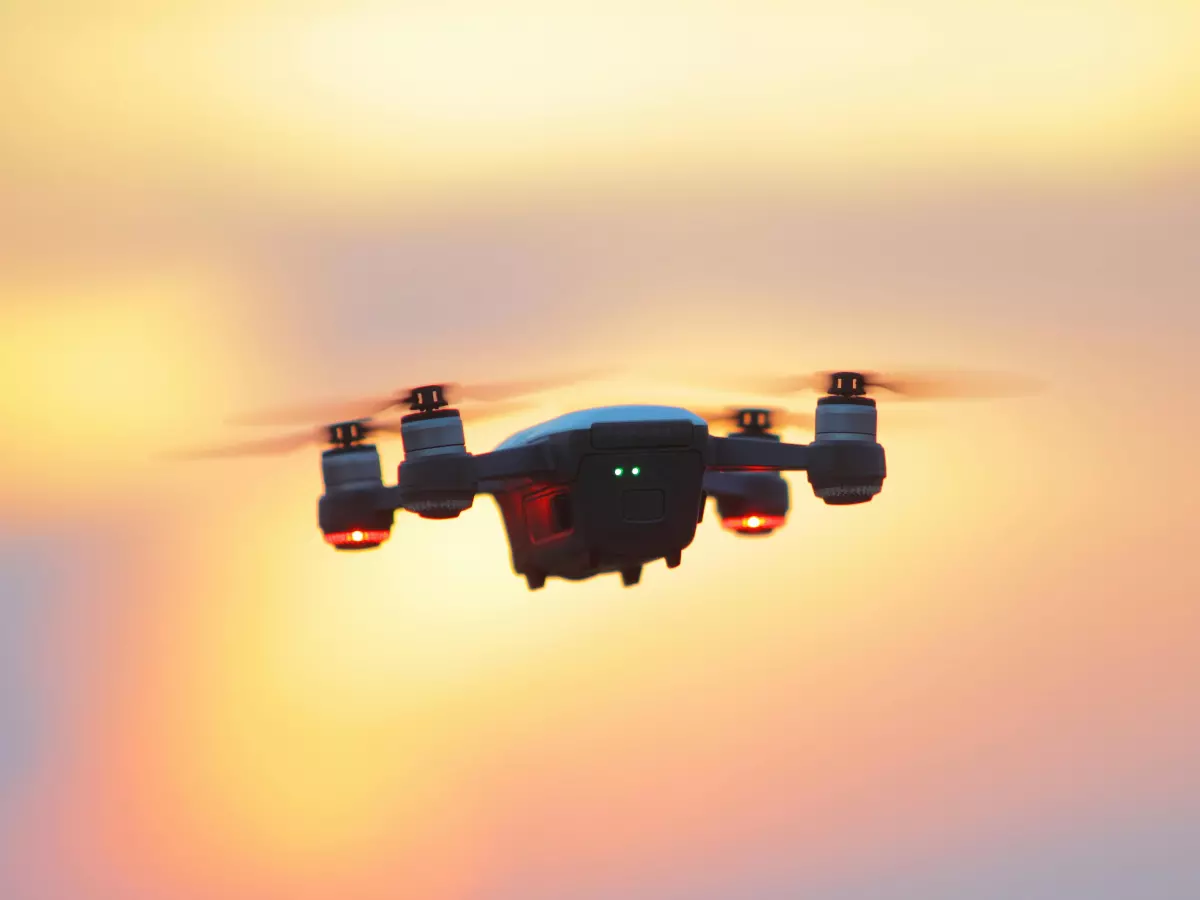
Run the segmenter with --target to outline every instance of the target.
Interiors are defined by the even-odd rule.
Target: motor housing
[[[394,512],[389,509],[379,509],[376,505],[379,490],[382,486],[382,467],[377,447],[368,444],[325,450],[322,455],[322,475],[325,492],[318,500],[318,524],[326,541],[337,550],[362,550],[376,548],[389,539],[394,521]]]
[[[457,409],[442,408],[419,412],[403,417],[400,428],[406,456],[398,471],[398,481],[404,492],[406,508],[425,519],[453,519],[473,505],[477,488],[470,475],[470,457],[466,450],[462,419]]]
[[[790,506],[790,493],[788,481],[777,472],[740,472],[726,474],[725,484],[736,486],[737,491],[731,491],[726,488],[716,495],[716,504],[722,527],[737,534],[759,536],[769,535],[785,524]]]
[[[810,446],[811,457],[808,470],[808,479],[816,496],[829,505],[850,505],[868,502],[881,491],[886,472],[884,448],[877,441],[878,407],[873,399],[861,396],[826,396],[817,401],[815,440]]]
[[[720,488],[714,489],[717,510],[722,528],[741,535],[754,536],[767,536],[785,524],[790,508],[790,490],[788,481],[778,472],[728,472],[710,476],[708,482]],[[771,410],[745,409],[738,412],[741,431],[728,435],[728,439],[781,442],[781,436],[769,431]]]

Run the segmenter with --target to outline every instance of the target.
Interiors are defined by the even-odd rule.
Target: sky
[[[1191,3],[788,3],[490,4],[251,3],[7,3],[0,11],[0,723],[0,895],[20,899],[423,897],[429,900],[690,900],[1196,897],[1200,830],[1200,675],[1195,460],[1200,407],[1188,394],[1200,325],[1198,9]],[[224,420],[243,410],[435,381],[525,377],[599,366],[604,377],[533,398],[525,412],[466,426],[473,450],[573,407],[624,402],[813,404],[813,396],[749,396],[738,380],[826,368],[974,367],[1041,377],[1048,389],[1026,400],[879,404],[890,476],[869,506],[825,508],[795,476],[790,522],[766,542],[736,539],[708,517],[677,570],[652,565],[632,591],[612,576],[530,592],[512,572],[498,512],[488,497],[450,523],[401,515],[385,548],[350,559],[328,551],[316,529],[317,453],[180,467],[152,460],[159,448],[241,436]],[[382,445],[386,470],[400,463],[398,445]]]

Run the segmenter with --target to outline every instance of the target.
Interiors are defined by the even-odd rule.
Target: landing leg
[[[543,588],[546,582],[547,577],[546,573],[536,570],[532,570],[525,573],[528,587],[530,591],[538,590]]]
[[[671,569],[678,567],[681,563],[682,551],[675,551],[665,557],[666,566]]]
[[[627,587],[638,584],[640,580],[642,572],[642,565],[634,567],[622,569],[620,574],[622,579],[623,585]]]

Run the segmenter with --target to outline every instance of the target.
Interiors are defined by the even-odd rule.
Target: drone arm
[[[739,496],[743,491],[743,485],[744,479],[739,480],[736,473],[710,469],[704,473],[703,485],[705,492],[710,496],[715,497],[725,495]]]
[[[810,446],[772,441],[759,441],[734,438],[710,437],[707,468],[710,472],[761,471],[800,471],[809,468]]]
[[[481,482],[524,477],[553,472],[556,468],[554,455],[547,443],[537,443],[478,454],[473,457],[476,477]]]
[[[405,490],[399,485],[385,485],[374,491],[374,509],[382,511],[397,511],[405,508]]]
[[[508,448],[475,455],[473,459],[477,490],[482,493],[490,493],[505,481],[555,473],[558,468],[555,455],[548,443],[536,443],[530,445]]]

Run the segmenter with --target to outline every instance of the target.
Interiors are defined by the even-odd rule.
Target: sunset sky
[[[64,1],[0,6],[0,850],[0,897],[18,899],[794,900],[1190,900],[1200,894],[1200,595],[1195,354],[1200,340],[1200,7],[1191,2],[728,2],[292,3],[100,4]],[[472,450],[570,408],[620,402],[813,404],[814,398],[745,395],[737,378],[844,367],[963,366],[1024,372],[1050,385],[1038,398],[981,403],[880,403],[890,474],[882,495],[865,508],[825,508],[795,476],[790,523],[766,542],[736,540],[708,517],[679,569],[651,565],[634,591],[612,576],[530,592],[512,573],[499,514],[489,497],[451,523],[402,516],[382,550],[350,558],[331,553],[317,532],[318,454],[181,466],[151,460],[164,447],[239,436],[223,420],[245,409],[448,380],[522,377],[610,364],[604,379],[537,397],[526,413],[466,427]],[[381,447],[392,479],[400,447]]]

